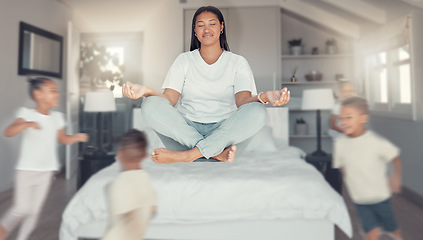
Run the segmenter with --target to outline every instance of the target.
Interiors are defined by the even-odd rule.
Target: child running
[[[139,240],[143,239],[148,224],[152,215],[156,210],[156,195],[153,189],[148,175],[140,166],[141,161],[147,156],[147,141],[144,133],[134,129],[131,129],[121,137],[117,155],[117,159],[120,163],[123,171],[119,174],[115,180],[110,184],[108,193],[110,220],[110,226],[102,240]]]
[[[369,118],[368,113],[368,106],[365,99],[357,97],[352,97],[343,102],[340,115],[341,121],[341,126],[345,135],[341,137],[335,142],[334,157],[334,168],[341,168],[349,193],[353,201],[367,240],[378,240],[382,229],[395,239],[402,239],[401,234],[396,222],[391,204],[391,191],[399,194],[401,186],[401,164],[399,156],[400,150],[389,141],[366,128],[366,124]],[[387,172],[387,164],[393,162],[394,168],[394,172],[390,179],[388,179]]]
[[[16,120],[4,130],[5,137],[12,137],[22,132],[23,136],[20,151],[20,155],[16,166],[14,194],[14,200],[12,208],[6,213],[0,221],[0,240],[4,240],[8,234],[20,224],[20,228],[16,240],[27,240],[32,232],[35,228],[43,205],[47,197],[54,173],[59,169],[59,165],[57,153],[57,142],[64,144],[69,144],[77,142],[84,142],[88,141],[88,135],[83,133],[79,133],[72,135],[66,135],[64,128],[65,124],[63,114],[50,109],[59,105],[59,95],[57,85],[53,80],[43,77],[40,77],[29,80],[29,91],[31,98],[35,101],[36,105],[35,109],[31,109],[22,107],[17,112]]]

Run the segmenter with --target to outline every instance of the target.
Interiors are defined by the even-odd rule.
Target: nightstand
[[[84,184],[89,178],[100,170],[110,165],[114,162],[115,162],[115,155],[114,153],[112,154],[108,154],[100,156],[84,156],[79,159],[79,170],[78,185],[77,183],[78,189],[82,187]]]
[[[310,163],[311,164],[316,167],[316,169],[322,173],[324,175],[325,175],[328,168],[328,167],[332,161],[332,156],[331,154],[321,155],[316,156],[311,154],[307,154],[305,158],[306,162]]]
[[[332,155],[330,154],[319,156],[314,156],[310,154],[307,154],[305,160],[312,165],[315,166],[318,171],[322,173],[322,174],[326,180],[332,187],[335,190],[340,194],[342,195],[342,176],[339,170],[337,169],[332,168]]]

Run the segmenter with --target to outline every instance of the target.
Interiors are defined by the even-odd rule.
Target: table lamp
[[[114,97],[112,91],[99,91],[97,92],[87,92],[85,97],[84,112],[97,112],[97,138],[96,136],[97,144],[97,150],[94,155],[105,155],[106,153],[104,150],[102,145],[103,129],[102,112],[112,112],[116,111],[116,106]]]
[[[333,90],[331,89],[308,89],[303,91],[302,102],[302,110],[316,110],[317,112],[316,118],[317,138],[317,150],[310,155],[314,156],[325,156],[328,154],[321,150],[321,110],[328,110],[332,109],[334,105]]]

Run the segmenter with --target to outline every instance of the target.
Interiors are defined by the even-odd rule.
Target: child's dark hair
[[[41,88],[41,86],[48,81],[52,81],[51,79],[44,77],[34,77],[36,78],[32,78],[28,79],[29,85],[29,94],[32,99],[35,100],[33,92],[36,90],[42,89]]]
[[[130,129],[120,138],[119,145],[119,149],[123,150],[126,149],[131,148],[135,148],[144,151],[146,150],[148,144],[146,136],[144,132],[134,129]]]
[[[364,114],[368,114],[369,112],[369,107],[367,102],[366,99],[359,97],[352,97],[347,99],[342,102],[342,106],[351,106],[357,109],[363,113]]]

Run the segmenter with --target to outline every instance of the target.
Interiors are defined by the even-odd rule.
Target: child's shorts
[[[396,231],[398,227],[395,219],[393,210],[391,205],[390,198],[386,200],[378,203],[372,204],[355,204],[357,213],[360,219],[362,227],[365,233],[369,232],[373,229],[377,227],[381,227],[387,232],[392,232]]]

